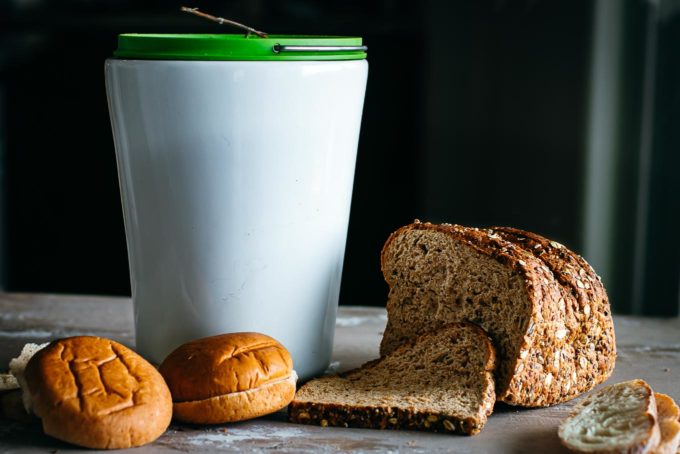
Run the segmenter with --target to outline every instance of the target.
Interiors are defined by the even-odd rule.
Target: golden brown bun
[[[257,333],[230,333],[191,341],[174,350],[163,362],[159,369],[170,389],[174,403],[174,418],[185,422],[207,424],[230,422],[253,418],[274,412],[286,406],[294,396],[296,378],[290,354],[281,344],[271,337]]]
[[[116,342],[98,337],[78,336],[55,341],[32,357],[26,368],[26,380],[36,414],[41,418],[44,432],[58,439],[89,448],[102,449],[128,448],[143,445],[156,439],[167,429],[172,416],[172,400],[167,386],[156,369],[135,352]]]
[[[215,424],[239,421],[250,419],[274,412],[287,406],[293,399],[296,389],[296,376],[292,374],[288,379],[264,385],[254,389],[240,392],[232,393],[201,400],[174,403],[173,408],[174,418],[181,421],[199,424]]]

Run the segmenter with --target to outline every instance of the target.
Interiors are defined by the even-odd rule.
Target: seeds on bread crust
[[[567,317],[579,321],[575,324],[579,329],[572,330],[567,340],[569,344],[574,346],[579,369],[586,371],[584,378],[586,382],[591,369],[595,369],[594,374],[604,377],[610,376],[615,364],[616,351],[614,329],[607,295],[599,277],[584,259],[564,246],[534,233],[508,227],[493,227],[492,231],[507,240],[519,245],[532,252],[545,263],[565,290],[567,305]],[[576,395],[587,389],[572,389],[572,394]],[[591,306],[595,309],[591,316]]]

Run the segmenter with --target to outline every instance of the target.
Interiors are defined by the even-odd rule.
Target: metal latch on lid
[[[285,45],[275,44],[272,48],[273,53],[277,54],[284,52],[336,52],[359,51],[367,51],[367,46],[364,45],[360,46],[311,46],[289,45]]]

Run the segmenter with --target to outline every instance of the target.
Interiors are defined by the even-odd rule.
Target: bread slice
[[[676,454],[680,441],[680,409],[675,402],[670,396],[660,393],[654,393],[658,415],[658,421],[661,439],[659,445],[653,452],[655,454]]]
[[[580,318],[582,328],[589,328],[591,332],[581,332],[571,338],[575,340],[574,348],[577,358],[586,357],[587,361],[598,366],[602,375],[610,376],[616,362],[611,360],[616,354],[615,338],[608,297],[600,278],[586,260],[560,243],[550,240],[535,233],[509,227],[493,227],[492,231],[504,239],[522,247],[544,262],[565,290],[564,300],[568,317]],[[579,339],[589,339],[595,348],[591,350],[590,343],[578,342]]]
[[[15,390],[20,388],[17,380],[15,376],[11,374],[0,374],[0,392]]]
[[[604,300],[581,307],[573,296],[567,301],[571,291],[559,282],[555,272],[527,246],[506,240],[493,230],[483,230],[447,224],[437,225],[417,221],[394,232],[386,242],[381,255],[382,271],[390,290],[387,303],[388,321],[381,345],[381,355],[388,354],[401,343],[450,322],[467,321],[479,324],[493,340],[500,360],[496,375],[496,391],[498,399],[510,404],[534,407],[550,405],[566,401],[592,388],[610,376],[615,361],[614,336],[608,301]]]
[[[492,412],[495,399],[492,373],[495,363],[495,350],[485,332],[477,326],[469,323],[455,323],[423,335],[414,341],[403,344],[388,355],[340,376],[330,376],[312,380],[300,388],[289,408],[290,420],[297,423],[364,428],[421,430],[437,432],[457,432],[471,435],[479,432]]]
[[[31,414],[33,410],[32,405],[31,396],[29,392],[25,377],[25,368],[32,357],[38,352],[50,344],[48,343],[39,344],[31,343],[26,343],[23,347],[18,357],[11,359],[9,365],[10,374],[15,377],[18,384],[22,391],[22,402],[26,413]]]
[[[575,406],[572,415],[565,419],[559,427],[558,434],[561,441],[570,450],[586,453],[650,453],[659,445],[660,433],[657,418],[657,409],[653,392],[647,383],[638,379],[607,386],[585,398]]]

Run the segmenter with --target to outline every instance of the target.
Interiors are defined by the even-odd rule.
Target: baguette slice
[[[493,409],[495,397],[492,373],[495,363],[495,351],[485,332],[477,326],[469,323],[455,323],[423,335],[414,341],[404,344],[385,357],[368,363],[359,368],[339,376],[329,376],[310,381],[299,390],[289,408],[290,421],[298,423],[364,428],[420,430],[438,432],[455,432],[473,435],[480,431]]]
[[[399,229],[388,238],[382,250],[381,263],[383,275],[389,287],[387,306],[388,319],[381,345],[381,355],[386,355],[403,342],[448,323],[466,320],[480,325],[493,340],[498,352],[498,367],[495,374],[497,398],[509,404],[531,407],[547,406],[567,401],[589,390],[609,377],[615,365],[614,328],[605,292],[590,292],[590,288],[596,284],[595,276],[567,278],[566,262],[561,256],[572,257],[562,245],[551,247],[556,251],[545,257],[538,253],[536,246],[550,241],[541,237],[529,246],[517,230],[510,241],[491,228],[484,230],[448,224],[439,225],[417,221]],[[580,300],[572,292],[582,287],[586,290]]]
[[[680,441],[680,409],[670,396],[660,393],[654,393],[657,407],[659,425],[661,440],[658,446],[653,452],[656,454],[676,454]]]
[[[573,451],[585,453],[652,453],[660,443],[660,433],[657,418],[657,409],[653,391],[647,383],[638,379],[607,386],[586,397],[574,407],[574,412],[562,422],[558,430],[559,437],[564,446]]]

